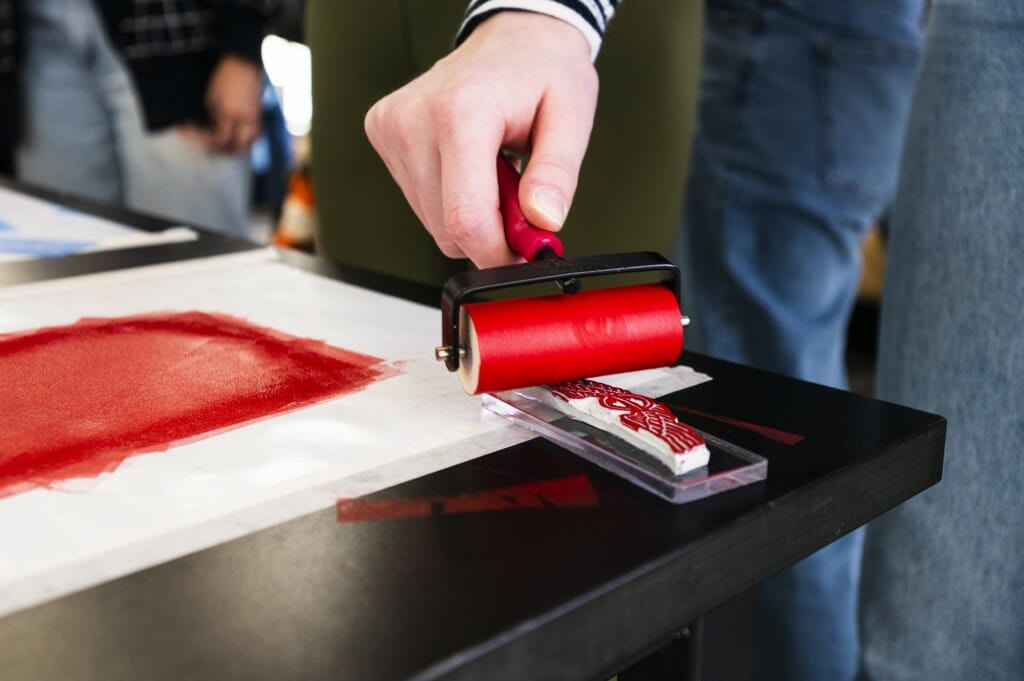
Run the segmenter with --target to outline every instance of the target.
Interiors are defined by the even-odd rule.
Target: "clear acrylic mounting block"
[[[673,503],[681,504],[705,498],[719,493],[764,480],[767,472],[767,459],[702,431],[697,431],[705,440],[710,452],[709,464],[677,477],[638,448],[608,432],[573,418],[547,403],[550,398],[545,388],[526,388],[482,395],[484,408],[528,429],[603,468]]]

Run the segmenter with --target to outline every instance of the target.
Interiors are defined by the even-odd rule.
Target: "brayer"
[[[472,395],[676,364],[683,346],[684,328],[689,320],[680,312],[679,270],[660,254],[646,252],[565,258],[563,245],[556,234],[533,226],[525,218],[518,199],[519,175],[504,154],[497,158],[500,209],[509,246],[528,262],[460,273],[447,280],[442,293],[442,343],[436,350],[436,358],[457,374],[465,391]],[[479,299],[483,293],[545,282],[557,283],[561,291],[547,295],[488,301]],[[583,280],[593,277],[647,273],[654,282],[581,291]]]

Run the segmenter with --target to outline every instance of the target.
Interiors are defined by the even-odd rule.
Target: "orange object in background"
[[[862,303],[878,305],[882,297],[886,252],[885,238],[880,227],[875,225],[867,234],[862,245],[862,255],[863,261],[861,275],[858,291],[858,300]]]
[[[272,245],[301,250],[312,253],[315,249],[315,237],[317,226],[317,218],[312,181],[308,165],[302,164],[291,176],[287,194],[283,204],[281,216],[271,240]]]

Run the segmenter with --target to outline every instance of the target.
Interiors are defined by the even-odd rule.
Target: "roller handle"
[[[500,209],[503,219],[506,239],[512,251],[531,262],[545,255],[540,252],[548,247],[555,257],[563,257],[564,251],[562,243],[554,233],[533,226],[524,215],[519,199],[519,187],[520,177],[509,159],[499,152],[497,159],[497,173]]]

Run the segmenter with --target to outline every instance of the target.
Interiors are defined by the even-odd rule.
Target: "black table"
[[[544,441],[534,440],[372,495],[358,520],[330,508],[0,619],[0,679],[517,679],[606,679],[660,649],[669,651],[640,664],[654,678],[656,667],[682,665],[707,677],[733,678],[749,665],[749,593],[758,582],[940,481],[946,422],[937,416],[687,353],[682,360],[715,380],[663,398],[689,423],[769,457],[767,481],[683,506],[673,506]],[[437,291],[373,274],[340,269],[300,255],[287,255],[291,264],[411,299],[437,301]],[[575,506],[571,500],[581,487],[591,491],[593,505]],[[108,255],[140,265],[141,253]],[[62,276],[60,262],[49,263],[50,276]]]

